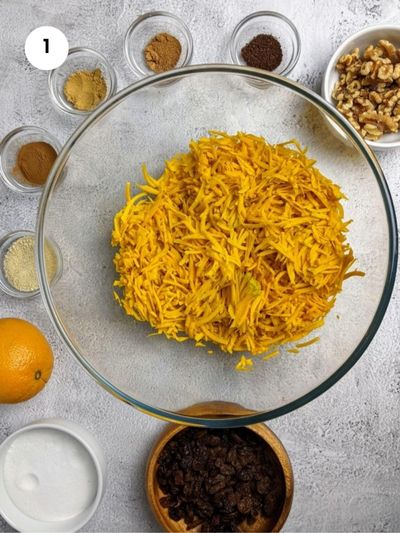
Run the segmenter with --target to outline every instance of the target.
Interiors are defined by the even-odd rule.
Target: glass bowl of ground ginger
[[[100,52],[84,47],[77,47],[70,50],[66,60],[61,66],[49,72],[48,82],[49,92],[54,105],[60,110],[71,115],[85,116],[92,112],[115,93],[117,84],[115,71],[109,62]]]
[[[37,227],[39,280],[45,305],[55,326],[71,352],[94,379],[116,397],[152,415],[187,424],[226,427],[245,425],[280,416],[317,397],[340,379],[363,354],[380,326],[393,289],[397,260],[397,232],[393,204],[382,170],[368,146],[331,105],[308,89],[279,75],[236,65],[205,65],[185,67],[152,76],[126,88],[98,108],[66,143],[62,158],[58,158],[42,195]],[[52,287],[44,274],[44,243],[48,238],[58,243],[65,260],[64,276]],[[245,414],[208,417],[181,412],[187,406],[208,401],[227,402],[245,407]],[[346,146],[334,136],[323,117],[329,117],[350,141]],[[248,81],[268,82],[269,91],[260,91]],[[61,178],[66,163],[69,171]],[[162,82],[163,90],[154,90]]]

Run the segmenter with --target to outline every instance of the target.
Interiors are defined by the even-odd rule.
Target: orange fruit
[[[16,318],[1,318],[0,323],[0,403],[16,403],[30,399],[43,389],[51,375],[53,367],[53,355],[51,347],[44,336],[36,326],[24,320]]]

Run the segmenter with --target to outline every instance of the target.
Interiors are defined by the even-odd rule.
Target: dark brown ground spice
[[[248,66],[259,68],[269,71],[273,71],[279,66],[282,61],[282,49],[278,40],[271,35],[263,34],[259,34],[243,47],[241,51],[241,55]]]

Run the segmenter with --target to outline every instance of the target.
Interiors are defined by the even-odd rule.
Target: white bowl
[[[106,465],[102,451],[94,438],[86,429],[68,420],[54,419],[37,421],[20,429],[8,437],[0,446],[0,514],[13,528],[24,532],[57,533],[70,533],[75,532],[85,525],[95,512],[101,500],[105,488]],[[65,500],[66,496],[75,497],[69,505]],[[30,500],[34,497],[34,491],[41,491],[36,496],[35,504]],[[79,473],[79,483],[77,477],[68,472]]]
[[[375,44],[381,39],[385,39],[394,44],[396,48],[400,48],[400,26],[386,25],[377,25],[368,27],[354,34],[344,41],[332,56],[328,64],[322,81],[321,92],[323,98],[336,107],[334,99],[332,97],[332,92],[335,84],[339,77],[336,67],[339,58],[344,54],[352,52],[355,48],[359,48],[361,54],[369,44]],[[396,133],[387,133],[383,135],[379,141],[374,141],[366,140],[367,144],[373,149],[379,151],[386,151],[391,149],[400,147],[400,132]],[[343,138],[343,135],[338,128],[332,121],[328,119],[330,126],[334,129],[336,134]]]

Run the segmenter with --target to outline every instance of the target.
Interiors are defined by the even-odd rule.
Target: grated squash
[[[178,154],[166,162],[162,175],[157,180],[143,167],[145,184],[139,186],[140,192],[132,197],[129,183],[126,190],[126,204],[115,216],[111,244],[118,248],[114,261],[118,278],[115,282],[115,298],[127,314],[141,321],[148,321],[155,330],[179,342],[192,339],[201,347],[205,341],[211,341],[227,352],[245,351],[255,355],[288,342],[298,340],[321,326],[346,278],[364,273],[350,270],[355,261],[352,250],[345,237],[350,221],[344,221],[341,202],[345,197],[340,188],[322,174],[296,140],[271,146],[261,137],[244,133],[231,135],[221,132],[210,132],[210,136],[191,142],[188,153]],[[252,365],[243,357],[237,368],[246,369]]]

